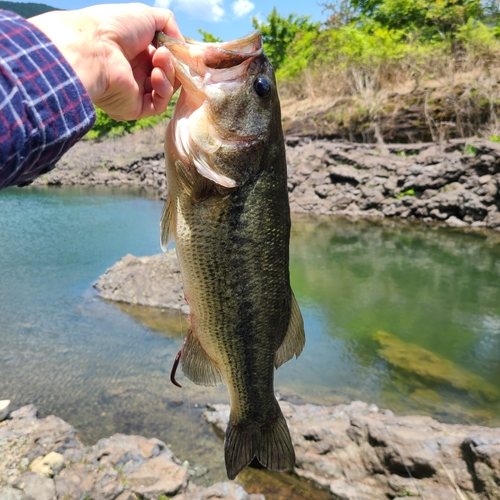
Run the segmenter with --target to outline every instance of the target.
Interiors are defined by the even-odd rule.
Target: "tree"
[[[275,7],[264,22],[260,22],[253,16],[252,21],[253,27],[260,30],[262,34],[264,49],[274,68],[276,70],[282,65],[287,56],[287,49],[292,42],[299,33],[305,33],[319,30],[320,23],[314,23],[310,21],[310,16],[299,16],[295,14],[291,14],[286,18],[279,15]]]
[[[352,5],[351,0],[338,0],[333,3],[320,3],[319,5],[323,8],[322,12],[324,13],[330,11],[330,13],[324,24],[328,28],[338,28],[349,24],[357,18],[357,10]]]
[[[500,27],[500,4],[499,0],[483,0],[484,12],[483,22],[492,26],[496,26],[498,31]]]
[[[196,31],[202,35],[202,41],[208,43],[216,43],[223,42],[221,38],[215,36],[209,32],[205,31],[201,29],[199,29]]]
[[[412,31],[419,31],[426,39],[438,36],[442,38],[453,38],[460,27],[466,24],[471,19],[476,19],[482,16],[485,11],[481,0],[351,0],[351,5],[358,10],[359,14],[369,20],[389,29]]]

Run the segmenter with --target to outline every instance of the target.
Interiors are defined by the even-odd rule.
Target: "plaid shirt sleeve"
[[[14,185],[25,185],[38,176],[51,170],[64,153],[91,128],[95,120],[95,110],[86,90],[70,65],[50,40],[34,26],[24,19],[12,13],[0,10],[0,189]]]

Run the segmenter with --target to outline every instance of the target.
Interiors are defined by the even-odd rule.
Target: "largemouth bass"
[[[302,316],[290,286],[289,265],[290,215],[287,188],[287,171],[278,95],[272,67],[262,49],[261,33],[255,32],[247,37],[224,43],[203,43],[170,39],[160,32],[156,36],[156,45],[165,45],[172,54],[177,77],[182,85],[182,91],[166,133],[166,158],[168,197],[161,219],[161,241],[163,250],[174,239],[184,283],[185,296],[190,306],[190,324],[181,355],[182,372],[194,383],[209,386],[224,382],[228,387],[231,409],[225,440],[225,460],[228,477],[232,479],[246,466],[255,460],[270,470],[289,470],[294,467],[295,454],[286,422],[274,394],[274,369],[301,353],[305,340]]]

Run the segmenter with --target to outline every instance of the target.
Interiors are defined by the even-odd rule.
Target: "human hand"
[[[164,112],[168,103],[179,84],[175,79],[175,73],[168,50],[164,46],[156,49],[151,45],[156,30],[165,32],[169,36],[182,40],[182,36],[178,28],[172,13],[166,9],[154,8],[139,3],[127,4],[98,5],[74,11],[53,11],[29,19],[29,21],[48,36],[75,70],[88,92],[93,102],[111,117],[118,120],[132,120]]]

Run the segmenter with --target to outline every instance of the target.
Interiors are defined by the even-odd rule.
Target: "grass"
[[[475,156],[477,152],[477,148],[474,146],[470,144],[466,144],[464,150],[465,153],[470,155],[474,155]]]
[[[398,199],[400,199],[406,196],[415,196],[415,191],[413,188],[409,188],[409,189],[403,191],[399,193],[396,197]]]

